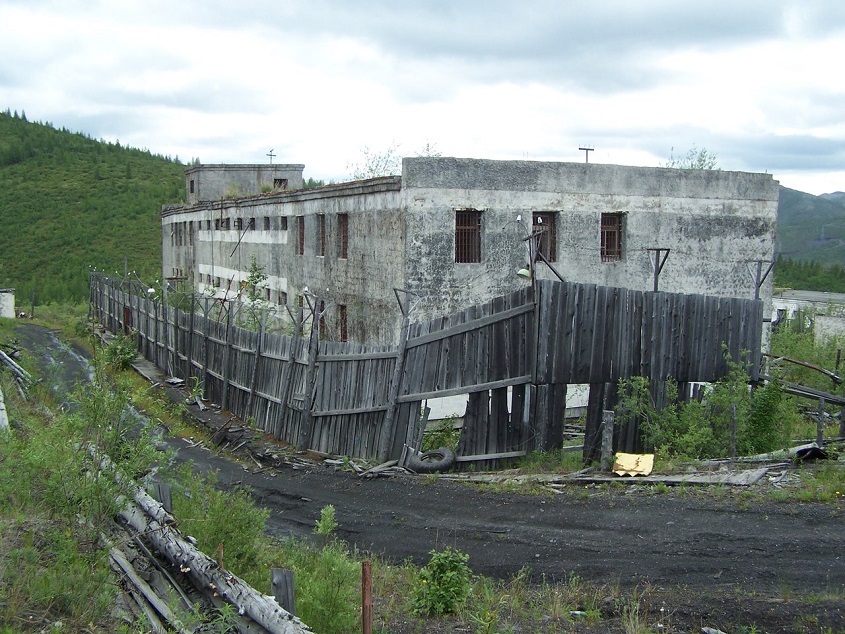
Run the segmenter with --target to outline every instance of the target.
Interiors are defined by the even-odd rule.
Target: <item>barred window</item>
[[[540,232],[538,247],[540,253],[550,262],[555,262],[557,249],[556,234],[556,214],[553,212],[534,212],[532,215],[532,221],[535,231]]]
[[[326,247],[326,229],[325,214],[317,214],[317,256],[324,256]]]
[[[348,332],[347,309],[346,305],[338,305],[339,313],[339,319],[340,341],[344,342],[348,341]]]
[[[623,240],[623,220],[624,214],[620,213],[601,213],[601,260],[605,262],[620,261],[622,258]]]
[[[340,213],[338,216],[338,257],[341,259],[348,259],[348,233],[349,217],[347,213]]]
[[[481,212],[476,210],[456,210],[455,215],[455,263],[476,263],[481,262]]]
[[[304,255],[305,231],[305,216],[297,216],[298,233],[297,252],[298,255]]]

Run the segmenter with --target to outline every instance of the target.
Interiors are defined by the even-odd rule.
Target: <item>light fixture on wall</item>
[[[531,273],[529,269],[525,268],[520,268],[516,273],[516,275],[524,279],[529,280],[531,279]]]

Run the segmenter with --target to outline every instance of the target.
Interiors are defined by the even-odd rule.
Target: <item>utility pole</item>
[[[270,163],[272,166],[273,162],[273,158],[275,157],[274,150],[272,149],[266,154],[270,159]]]
[[[585,152],[585,162],[589,164],[589,153],[590,151],[594,151],[594,147],[588,146],[582,146],[578,149]]]

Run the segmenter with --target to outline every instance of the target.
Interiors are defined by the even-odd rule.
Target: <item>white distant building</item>
[[[15,318],[15,298],[14,289],[0,289],[0,317],[7,318]]]
[[[803,318],[813,323],[816,343],[820,343],[835,337],[845,337],[845,294],[797,290],[785,290],[772,295],[772,321],[775,325],[785,320],[793,320],[803,312]]]

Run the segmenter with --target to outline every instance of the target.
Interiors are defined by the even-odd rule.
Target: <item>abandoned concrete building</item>
[[[163,276],[184,288],[232,297],[248,275],[252,258],[268,277],[261,291],[264,301],[276,306],[302,304],[304,292],[319,298],[327,307],[322,335],[337,340],[395,343],[402,317],[393,289],[404,289],[420,296],[412,316],[415,321],[443,315],[512,291],[531,282],[516,274],[524,268],[539,279],[562,279],[599,285],[663,291],[763,299],[769,314],[773,286],[765,271],[773,258],[779,185],[769,174],[570,163],[423,157],[403,159],[402,174],[303,190],[302,165],[195,165],[186,171],[187,203],[162,208]],[[541,257],[531,257],[532,232]]]

